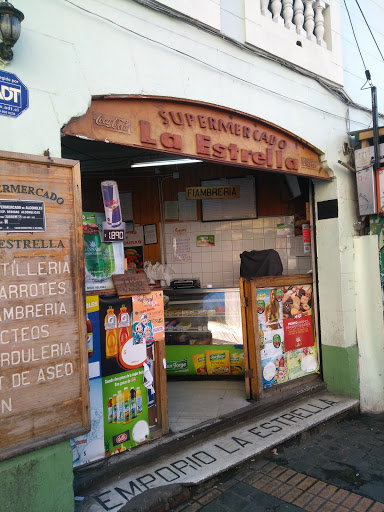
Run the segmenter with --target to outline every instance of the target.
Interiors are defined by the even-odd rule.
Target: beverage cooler
[[[91,431],[87,434],[71,440],[74,467],[126,451],[151,439],[150,427],[155,426],[154,361],[155,339],[164,336],[163,305],[163,291],[155,291],[150,294],[121,299],[115,295],[88,295],[86,299],[90,390],[91,422]]]

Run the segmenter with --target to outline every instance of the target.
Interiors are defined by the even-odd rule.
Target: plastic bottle
[[[137,417],[137,413],[136,394],[136,390],[133,388],[132,387],[130,391],[131,407],[131,419],[133,419]]]
[[[87,334],[88,354],[88,358],[90,359],[93,355],[93,330],[91,322],[89,319],[88,314],[87,315]]]
[[[136,391],[136,398],[137,410],[137,414],[141,414],[143,412],[142,399],[142,393],[140,388],[138,387]]]
[[[126,424],[130,422],[131,420],[131,414],[130,393],[127,387],[125,387],[124,390],[123,394],[124,400],[124,423]]]
[[[113,423],[113,410],[112,401],[112,397],[110,397],[108,401],[108,423]]]
[[[122,391],[119,388],[117,395],[116,401],[117,415],[117,423],[123,423],[124,419],[124,399]]]
[[[130,328],[130,316],[125,305],[121,305],[120,312],[118,317],[119,339],[119,347],[123,346],[130,337],[129,326]]]
[[[104,259],[101,246],[100,236],[98,232],[94,234],[84,234],[84,250],[86,266],[87,271],[93,281],[102,281],[105,277]]]
[[[105,335],[106,339],[106,358],[112,358],[116,356],[118,351],[118,342],[117,319],[112,306],[109,306],[105,320],[104,324],[106,333]]]
[[[262,328],[262,324],[260,324],[259,338],[260,348],[261,350],[264,349],[264,334]]]
[[[114,394],[112,400],[112,419],[113,417],[112,423],[117,423],[117,403],[116,394]]]

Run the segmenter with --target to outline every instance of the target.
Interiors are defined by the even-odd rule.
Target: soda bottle
[[[125,305],[121,305],[120,312],[118,317],[119,339],[119,347],[123,346],[130,336],[129,330],[130,324],[130,316]]]
[[[259,338],[260,348],[262,350],[263,350],[265,345],[264,344],[264,334],[262,328],[262,324],[260,324]]]
[[[124,399],[122,391],[119,388],[117,395],[116,401],[117,415],[117,423],[122,423],[124,420],[124,412],[123,407],[124,403]]]
[[[103,259],[105,278],[109,278],[113,273],[115,270],[115,262],[113,248],[112,243],[105,243],[101,242],[101,250]]]
[[[93,330],[91,322],[89,319],[88,314],[87,315],[87,335],[88,355],[89,360],[93,355]]]
[[[131,420],[130,415],[131,417],[130,410],[130,395],[129,391],[127,387],[125,387],[124,390],[123,394],[124,400],[124,423],[126,424],[130,422]]]
[[[137,413],[136,394],[136,390],[133,388],[132,387],[130,391],[131,407],[131,419],[133,419],[137,417]]]
[[[85,255],[86,269],[90,276],[93,281],[103,281],[105,272],[103,255],[101,246],[100,235],[97,233],[88,234],[84,234],[84,251]]]
[[[139,414],[143,412],[142,401],[142,393],[140,388],[138,387],[136,391],[136,396],[137,410],[137,414]]]
[[[117,324],[117,319],[112,306],[109,306],[105,320],[104,324],[106,333],[105,335],[106,339],[106,358],[112,358],[116,356],[118,351]]]
[[[113,415],[112,416],[113,418],[112,423],[117,423],[117,399],[116,394],[114,394],[112,400],[112,411]]]
[[[108,401],[108,423],[112,423],[113,421],[113,410],[112,401],[112,397],[110,397]]]

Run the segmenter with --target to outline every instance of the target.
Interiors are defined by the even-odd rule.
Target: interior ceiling
[[[178,155],[166,154],[141,148],[137,148],[109,143],[90,140],[78,137],[68,136],[63,136],[61,140],[62,146],[62,157],[68,159],[79,160],[82,173],[91,174],[98,174],[102,175],[106,171],[137,173],[143,174],[143,172],[154,173],[156,167],[130,169],[131,163],[144,162],[154,160],[168,160],[180,158]],[[166,166],[159,168],[162,173]]]

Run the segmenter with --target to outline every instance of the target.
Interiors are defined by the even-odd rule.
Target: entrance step
[[[203,439],[198,435],[194,440],[191,436],[186,443],[168,443],[166,453],[153,452],[153,457],[134,467],[128,463],[119,466],[119,472],[112,475],[107,472],[93,484],[91,480],[76,491],[76,512],[103,512],[107,510],[118,511],[133,498],[148,490],[171,484],[199,484],[227,470],[261,454],[288,440],[329,420],[341,416],[358,407],[358,400],[330,393],[326,391],[321,391],[313,395],[305,396],[293,402],[281,404],[273,410],[261,411],[242,422],[232,421],[232,425],[218,431],[208,433]]]

